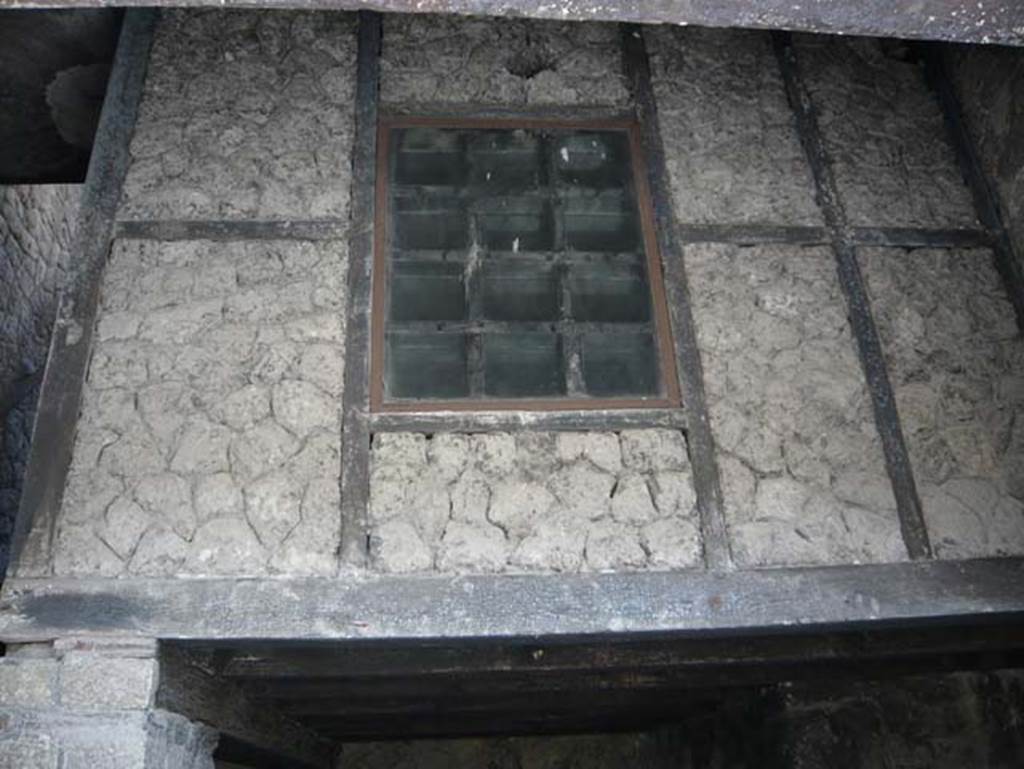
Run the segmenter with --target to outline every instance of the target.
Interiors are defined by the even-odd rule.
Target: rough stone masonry
[[[343,240],[245,240],[117,241],[105,274],[97,336],[51,568],[57,575],[333,575],[338,567],[341,390],[348,258]],[[684,248],[732,554],[740,567],[895,561],[906,557],[867,392],[830,251],[820,247],[695,245]],[[400,573],[553,572],[697,568],[702,551],[685,433],[656,430],[556,434],[521,432],[374,435],[370,461],[369,568]],[[158,28],[118,219],[132,222],[347,223],[353,129],[355,18],[344,13],[180,11],[165,12]],[[743,31],[654,28],[646,31],[677,222],[683,225],[822,225],[813,185],[767,34]],[[797,38],[844,205],[857,225],[974,227],[970,198],[920,71],[898,44]],[[613,25],[386,16],[383,31],[380,95],[383,112],[552,107],[620,113],[633,107],[621,67],[620,30]],[[994,407],[1002,420],[991,465],[932,478],[920,454],[911,383],[921,392],[920,366],[886,342],[929,524],[941,556],[1024,552],[1019,523],[1012,383],[961,413],[983,425]],[[874,276],[928,262],[929,257],[863,253],[885,338],[893,339],[886,308],[907,296],[886,294]],[[1005,311],[998,287],[978,273],[934,296],[957,296],[977,319]],[[943,488],[953,475],[991,484],[967,517],[936,505],[931,483]],[[925,323],[920,343],[943,349],[962,340]],[[1002,381],[1011,375],[1013,342],[1002,340],[992,350]]]

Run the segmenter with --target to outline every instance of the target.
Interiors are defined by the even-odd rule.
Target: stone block
[[[17,657],[0,658],[0,702],[5,707],[47,708],[53,704],[56,691],[58,663],[56,659],[25,659]]]
[[[64,655],[61,666],[59,699],[61,707],[82,712],[98,712],[122,710],[141,710],[151,706],[157,685],[158,663],[154,658],[119,658],[88,651],[71,651]]]

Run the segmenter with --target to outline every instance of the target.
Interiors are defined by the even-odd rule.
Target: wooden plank
[[[117,222],[115,229],[115,237],[123,239],[135,239],[165,241],[200,240],[230,241],[249,240],[324,240],[343,239],[348,236],[348,223],[339,219],[327,219],[314,220],[235,221],[229,220],[128,220]]]
[[[813,3],[793,3],[788,0],[688,0],[682,3],[665,0],[490,0],[433,0],[424,3],[411,0],[3,0],[2,6],[21,8],[47,7],[170,6],[250,7],[364,10],[403,13],[448,13],[478,16],[532,17],[559,20],[674,24],[765,29],[783,29],[838,34],[866,35],[1020,45],[1024,39],[1024,4],[1011,1],[978,4],[975,0],[920,0],[914,3],[899,3],[888,0],[817,0]]]
[[[370,341],[372,269],[374,258],[377,132],[377,114],[381,36],[381,19],[379,14],[364,11],[359,14],[355,109],[355,132],[352,161],[351,227],[349,237],[349,262],[344,383],[342,411],[341,460],[340,484],[342,561],[349,565],[365,565],[369,549],[367,511],[369,492],[369,465],[370,435],[368,422],[370,402]]]
[[[850,238],[855,245],[900,248],[983,248],[992,247],[994,237],[987,230],[980,229],[907,228],[887,227],[874,228],[865,227],[857,227],[851,229]]]
[[[575,641],[561,642],[527,641],[395,642],[311,644],[224,642],[199,643],[193,647],[212,653],[218,675],[255,683],[278,698],[313,697],[319,692],[343,691],[354,696],[393,694],[412,681],[424,692],[437,685],[465,692],[530,686],[541,680],[547,688],[613,688],[625,676],[631,687],[645,688],[678,685],[734,685],[801,677],[819,674],[823,668],[852,667],[868,672],[915,659],[929,659],[932,665],[936,656],[972,655],[1024,649],[1024,623],[985,623],[948,627],[892,628],[830,633],[807,632],[732,637],[640,638],[603,642]]]
[[[688,423],[684,412],[678,408],[612,409],[530,412],[524,411],[436,412],[384,412],[371,415],[370,433],[389,432],[456,433],[543,431],[594,431],[613,432],[629,429],[662,428],[671,429],[684,429]]]
[[[726,570],[733,567],[726,528],[716,455],[704,390],[702,362],[696,338],[685,266],[676,232],[676,223],[661,136],[647,53],[642,33],[639,28],[623,25],[622,30],[623,70],[636,104],[646,174],[670,310],[675,347],[677,371],[688,421],[687,442],[697,498],[705,563],[713,570]]]
[[[130,162],[129,144],[136,120],[158,12],[147,9],[126,12],[108,84],[81,198],[72,258],[57,313],[35,421],[34,436],[29,453],[21,503],[12,538],[12,574],[48,573],[56,520],[60,510],[81,405],[82,389],[91,353],[100,286],[110,248],[114,217],[120,201],[122,184]]]
[[[570,639],[575,636],[624,637],[638,633],[699,634],[710,632],[736,634],[868,628],[883,625],[914,626],[928,623],[1002,618],[1024,612],[1024,558],[959,561],[923,561],[888,564],[779,569],[717,573],[690,571],[629,574],[324,578],[294,579],[151,579],[49,578],[7,580],[0,598],[0,642],[36,642],[69,635],[117,633],[172,640],[231,639],[349,640],[364,639],[451,639],[548,636]]]
[[[208,725],[230,739],[250,748],[249,755],[263,755],[267,762],[253,765],[257,769],[334,769],[335,750],[329,742],[264,702],[255,703],[236,685],[220,679],[194,662],[184,650],[172,648],[163,648],[160,661],[160,681],[154,706],[182,715],[193,721]]]
[[[875,326],[848,221],[818,124],[816,111],[802,77],[796,53],[789,33],[773,33],[773,41],[788,98],[795,115],[797,129],[814,179],[816,198],[823,215],[835,257],[840,285],[846,301],[849,320],[872,401],[874,415],[898,509],[901,531],[908,554],[914,559],[932,558],[932,551],[892,389],[877,330]]]

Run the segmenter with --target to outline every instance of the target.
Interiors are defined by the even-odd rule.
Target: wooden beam
[[[677,226],[646,47],[642,32],[637,27],[622,25],[621,33],[623,72],[635,102],[649,197],[668,299],[678,378],[687,420],[687,445],[697,500],[704,562],[712,570],[723,571],[734,568],[726,526],[715,444],[705,394],[702,362],[691,306],[688,281]]]
[[[369,556],[369,525],[368,521],[370,434],[369,430],[372,267],[375,249],[376,170],[379,82],[382,23],[380,15],[366,11],[359,14],[355,106],[355,134],[352,152],[352,172],[348,258],[346,340],[342,412],[340,489],[341,509],[341,559],[347,565],[364,566]]]
[[[523,690],[540,684],[548,690],[584,688],[650,688],[743,685],[821,675],[822,669],[856,669],[865,674],[923,659],[934,665],[936,657],[961,658],[1024,649],[1024,621],[1010,623],[880,629],[829,633],[801,632],[733,637],[634,637],[619,641],[547,642],[539,639],[528,641],[393,642],[312,644],[224,642],[199,643],[193,647],[210,653],[219,676],[258,685],[261,691],[276,698],[315,697],[319,693],[343,692],[354,697],[395,695],[411,684],[425,692],[438,685],[464,694],[502,689]]]
[[[158,12],[153,10],[133,10],[125,15],[80,203],[69,273],[59,304],[44,375],[24,483],[24,489],[12,539],[12,574],[41,574],[49,571],[53,536],[63,497],[78,420],[84,381],[90,356],[101,281],[110,249],[114,219],[130,160],[129,147],[139,106]]]
[[[113,633],[170,639],[276,639],[309,640],[457,639],[543,636],[624,638],[641,632],[686,635],[712,632],[735,635],[806,630],[865,629],[890,624],[902,626],[996,619],[1024,613],[1024,558],[960,561],[926,561],[891,564],[755,570],[716,574],[696,571],[569,575],[446,576],[280,579],[183,579],[25,578],[8,580],[0,597],[0,642],[36,642],[77,634]]]
[[[715,27],[738,27],[802,31],[1020,45],[1024,39],[1024,4],[1011,0],[997,0],[980,4],[972,0],[919,0],[913,4],[885,0],[818,0],[812,3],[794,3],[789,0],[620,0],[611,3],[604,0],[433,0],[424,3],[413,0],[2,0],[0,6],[27,8],[51,7],[176,6],[243,7],[367,10],[402,13],[440,13],[491,16],[548,18],[555,20],[687,24]]]
[[[263,756],[265,761],[251,766],[257,769],[333,769],[336,756],[334,747],[311,730],[271,707],[265,702],[253,702],[239,686],[223,680],[203,668],[182,649],[167,646],[161,650],[160,679],[155,705],[211,727],[237,745],[236,752],[250,757]]]
[[[803,78],[803,72],[790,34],[776,31],[772,38],[788,100],[793,111],[797,130],[813,177],[817,201],[823,217],[836,263],[839,283],[846,301],[847,313],[872,403],[876,426],[881,443],[898,511],[901,533],[909,556],[913,559],[930,559],[933,553],[886,363],[857,256],[856,243],[820,129],[816,108]]]

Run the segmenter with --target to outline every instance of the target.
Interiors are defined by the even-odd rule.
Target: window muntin
[[[626,122],[578,123],[555,121],[396,119],[383,119],[379,133],[370,405],[376,410],[586,409],[677,406],[679,395],[649,201],[639,159],[636,125]]]

